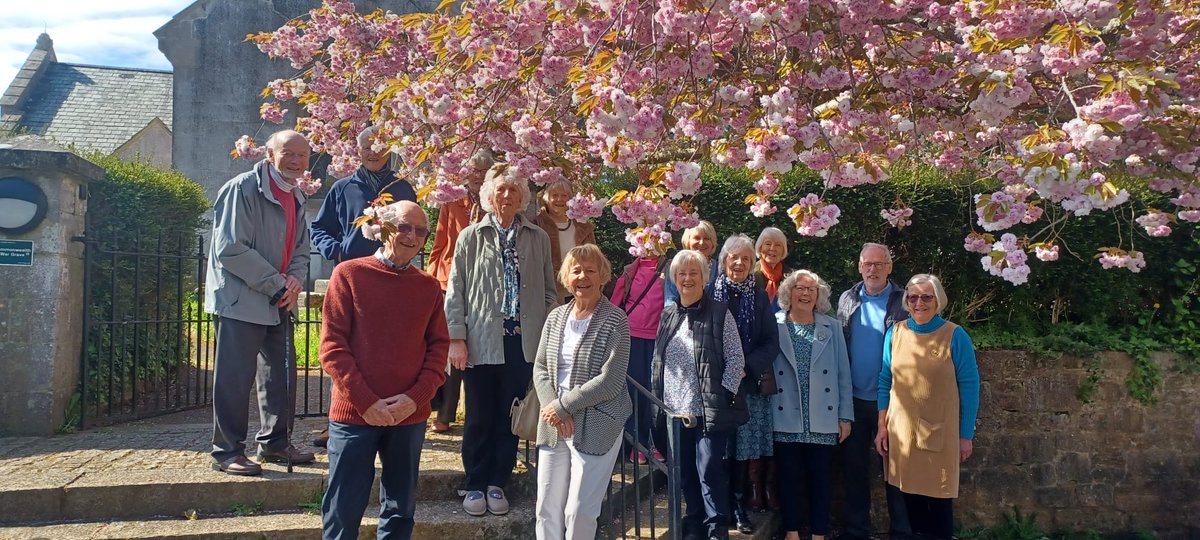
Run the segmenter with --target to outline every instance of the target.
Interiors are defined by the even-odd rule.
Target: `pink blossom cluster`
[[[787,213],[796,225],[798,233],[804,236],[824,237],[828,234],[828,230],[839,222],[841,213],[840,209],[836,204],[825,202],[817,194],[809,193],[790,208]]]
[[[881,210],[881,216],[888,222],[890,226],[901,229],[912,224],[911,218],[913,214],[913,209],[908,207],[902,207],[898,208],[894,208]]]
[[[994,243],[990,252],[981,258],[982,267],[992,275],[999,277],[1015,285],[1020,285],[1027,282],[1030,271],[1027,261],[1027,254],[1019,245],[1016,237],[1010,233],[1003,234],[1000,240]]]
[[[973,232],[967,235],[964,240],[964,249],[969,252],[984,254],[990,253],[995,239],[993,235],[985,233],[984,234]]]
[[[602,215],[608,199],[604,198],[598,198],[594,193],[586,193],[584,194],[577,194],[568,201],[568,209],[567,214],[570,219],[582,221],[598,218]]]
[[[1044,262],[1050,262],[1059,260],[1060,248],[1058,245],[1050,245],[1048,246],[1040,244],[1034,246],[1036,258]]]
[[[652,256],[664,253],[672,244],[672,237],[670,232],[665,228],[663,223],[656,223],[649,226],[626,229],[626,240],[630,245],[628,252],[635,257],[643,257]]]
[[[1104,269],[1124,268],[1134,273],[1139,273],[1146,265],[1143,252],[1137,251],[1127,251],[1115,248],[1107,248],[1102,250],[1098,257],[1099,262]]]
[[[257,145],[253,137],[244,135],[237,140],[231,153],[235,160],[239,158],[254,161],[262,159],[266,156],[266,148]]]
[[[426,170],[448,196],[469,172],[464,165],[476,148],[488,148],[536,183],[566,179],[585,193],[605,190],[596,168],[602,166],[643,178],[636,194],[612,206],[614,214],[637,227],[642,248],[657,245],[645,239],[689,221],[697,213],[682,201],[699,190],[699,175],[674,166],[709,162],[777,175],[802,165],[820,175],[827,187],[854,187],[886,180],[895,168],[927,163],[954,173],[1001,179],[1006,189],[989,195],[977,222],[988,232],[1052,217],[1056,235],[1064,215],[1113,210],[1130,196],[1108,179],[1122,177],[1184,200],[1198,182],[1200,132],[1191,128],[1200,116],[1200,44],[1191,0],[1119,3],[1114,0],[1064,0],[1054,3],[906,1],[725,0],[702,4],[680,0],[465,0],[435,13],[357,13],[349,0],[327,0],[307,18],[250,38],[268,56],[292,63],[303,75],[271,82],[263,119],[281,123],[290,109],[317,152],[329,153],[334,174],[356,167],[354,136],[369,123],[381,125],[410,178]],[[792,207],[798,226],[816,235],[836,223],[836,205],[817,206],[806,198]],[[758,185],[746,202],[755,215],[770,214],[775,190]],[[1180,208],[1164,210],[1181,220],[1200,221],[1200,204],[1176,203]],[[255,146],[239,140],[233,155],[257,158]],[[667,165],[672,174],[649,175]]]
[[[1172,230],[1169,224],[1172,216],[1166,213],[1155,211],[1150,212],[1135,219],[1138,224],[1144,228],[1147,234],[1153,237],[1165,237],[1171,234]]]
[[[301,178],[297,179],[297,186],[308,198],[314,195],[322,188],[322,180],[318,178],[313,178],[311,171],[305,171]]]

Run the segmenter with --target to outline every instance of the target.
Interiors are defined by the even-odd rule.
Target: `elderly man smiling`
[[[313,461],[314,455],[291,446],[288,427],[294,412],[295,374],[293,356],[287,340],[293,339],[289,311],[295,310],[309,262],[309,227],[302,208],[305,197],[296,184],[307,170],[311,150],[308,142],[298,131],[275,132],[266,143],[267,157],[251,170],[228,181],[220,190],[216,199],[205,290],[205,311],[214,315],[217,334],[213,389],[213,468],[230,474],[259,475],[262,467],[244,456],[248,425],[247,394],[257,378],[259,412],[263,423],[257,436],[259,461],[305,463]]]
[[[445,378],[449,337],[439,281],[409,264],[429,236],[428,219],[420,207],[408,200],[375,209],[376,223],[363,226],[363,235],[384,242],[374,256],[355,259],[335,267],[324,303],[320,354],[322,367],[334,382],[329,417],[329,482],[322,506],[325,539],[356,539],[374,480],[376,455],[382,465],[378,538],[407,539],[413,532],[418,468],[431,399]],[[396,230],[386,239],[381,238],[383,222]]]

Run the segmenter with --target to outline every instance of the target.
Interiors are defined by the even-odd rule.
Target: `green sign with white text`
[[[25,240],[0,240],[0,265],[7,266],[32,266],[33,252],[33,241]]]

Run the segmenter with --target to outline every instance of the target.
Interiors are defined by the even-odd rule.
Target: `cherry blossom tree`
[[[447,0],[431,14],[356,13],[349,0],[327,0],[323,6],[273,32],[247,37],[272,58],[290,61],[298,75],[268,84],[261,116],[278,124],[291,106],[301,111],[297,125],[317,150],[332,155],[331,171],[340,175],[358,166],[353,136],[369,122],[383,126],[377,145],[396,150],[424,201],[438,203],[462,197],[467,158],[483,147],[503,156],[506,172],[542,184],[568,178],[580,191],[569,205],[574,218],[597,217],[606,206],[625,224],[632,254],[659,252],[671,244],[671,232],[695,224],[700,215],[688,200],[700,189],[702,163],[746,168],[756,182],[745,202],[756,216],[772,215],[779,175],[803,166],[820,174],[826,190],[806,195],[787,210],[801,235],[823,236],[841,217],[830,190],[884,182],[895,168],[920,162],[1004,187],[976,198],[978,212],[965,249],[980,252],[982,268],[1017,285],[1029,275],[1027,253],[1047,262],[1059,258],[1058,234],[1071,218],[1097,211],[1145,212],[1136,222],[1151,236],[1170,235],[1172,222],[1200,222],[1200,148],[1200,7],[1191,0],[667,0]],[[1103,267],[1138,270],[1146,264],[1127,229],[1096,257]],[[636,189],[601,198],[594,186],[605,171],[632,172],[642,181]],[[1166,194],[1172,209],[1133,209],[1124,206],[1134,185]],[[900,200],[878,214],[892,226],[904,226],[921,215]],[[1018,238],[1005,230],[1019,224],[1041,224],[1040,232]],[[242,139],[234,155],[254,155],[253,140]]]

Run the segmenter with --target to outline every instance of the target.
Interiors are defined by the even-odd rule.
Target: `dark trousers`
[[[436,392],[432,403],[436,413],[435,421],[449,425],[455,421],[460,397],[460,392],[463,380],[463,371],[450,366],[448,375],[444,383]]]
[[[854,419],[850,436],[838,447],[842,455],[847,517],[845,535],[855,539],[867,539],[872,533],[870,514],[871,506],[871,486],[881,478],[882,461],[874,447],[874,440],[878,430],[878,415],[877,402],[854,398]],[[903,540],[912,534],[905,508],[903,495],[896,487],[884,483],[890,522],[889,538]]]
[[[828,535],[830,528],[830,512],[832,492],[832,467],[833,445],[802,443],[774,442],[774,457],[777,464],[777,487],[779,495],[784,531],[799,531],[803,521],[802,501],[807,491],[811,535]]]
[[[486,491],[488,486],[506,487],[516,461],[518,439],[512,432],[509,412],[514,398],[526,396],[532,375],[532,365],[525,361],[519,334],[503,337],[505,365],[484,365],[469,367],[463,374],[466,414],[462,446],[463,461],[466,474],[466,490],[471,491]]]
[[[379,539],[408,540],[412,535],[416,505],[418,470],[426,426],[423,422],[417,424],[386,427],[343,423],[331,421],[329,425],[329,439],[327,444],[329,461],[328,487],[322,503],[323,540],[356,540],[359,536],[360,525],[374,483],[376,454],[381,462],[380,514],[377,534]]]
[[[252,385],[256,383],[261,427],[255,438],[261,449],[272,452],[281,451],[289,446],[288,427],[294,414],[296,382],[294,364],[294,351],[286,344],[293,339],[292,326],[285,311],[280,310],[281,323],[274,325],[262,325],[216,316],[216,344],[213,389],[213,435],[211,455],[216,462],[223,463],[245,453],[248,424],[247,396]]]
[[[945,498],[938,498],[915,494],[903,493],[903,497],[914,535],[923,535],[940,540],[950,540],[954,535],[953,518],[953,499]]]
[[[634,410],[626,422],[625,431],[634,435],[636,442],[648,448],[653,444],[651,439],[652,417],[651,403],[648,398],[629,384],[629,391]],[[651,389],[651,363],[654,352],[655,339],[631,338],[628,370],[628,374],[645,389]]]
[[[684,531],[703,531],[708,537],[727,538],[730,514],[728,480],[723,462],[729,438],[734,433],[713,431],[705,432],[702,426],[683,428],[680,433],[680,453],[678,457],[681,473],[681,488],[686,506],[684,521]]]

